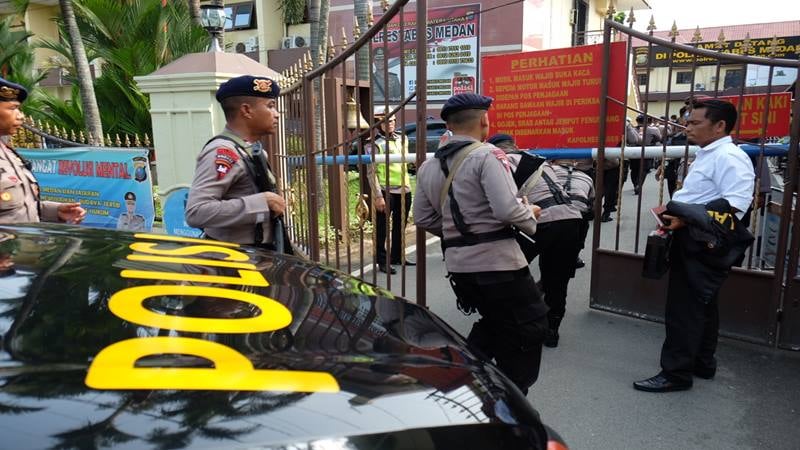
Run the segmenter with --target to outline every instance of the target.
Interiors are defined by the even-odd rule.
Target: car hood
[[[151,234],[137,234],[63,226],[0,227],[0,432],[9,448],[86,447],[151,448],[242,448],[422,428],[501,424],[541,429],[536,412],[499,371],[475,357],[460,336],[433,314],[380,288],[302,259],[228,244]]]

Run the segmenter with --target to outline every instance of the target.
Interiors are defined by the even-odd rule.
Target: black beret
[[[10,82],[0,77],[0,101],[16,101],[23,102],[27,98],[28,94],[27,90],[22,86],[18,84]]]
[[[488,110],[493,100],[492,98],[473,93],[464,93],[455,95],[449,98],[444,105],[441,112],[441,118],[446,121],[448,116],[452,113],[463,110],[470,109],[479,109]]]
[[[277,82],[267,77],[257,77],[249,75],[245,75],[232,78],[222,84],[218,89],[216,95],[217,102],[221,102],[227,98],[237,96],[245,96],[271,98],[278,98],[280,92],[280,88]]]
[[[130,191],[125,193],[124,198],[126,200],[136,200],[136,196],[132,191],[131,193]]]
[[[486,142],[493,145],[497,145],[497,144],[502,142],[509,141],[513,143],[514,139],[511,135],[506,134],[502,133],[498,133],[490,137]]]

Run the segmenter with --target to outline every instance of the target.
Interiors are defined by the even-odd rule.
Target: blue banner
[[[62,202],[79,202],[88,213],[83,223],[87,226],[135,231],[148,231],[152,229],[155,214],[153,200],[151,175],[146,149],[115,149],[92,147],[77,147],[69,149],[18,150],[20,154],[32,162],[32,170],[40,185],[41,199]]]
[[[162,212],[164,229],[168,234],[187,237],[197,238],[202,234],[202,230],[191,227],[187,224],[185,217],[185,209],[190,188],[182,187],[170,191],[163,199],[162,204]]]

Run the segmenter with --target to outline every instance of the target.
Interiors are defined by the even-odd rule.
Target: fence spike
[[[372,3],[370,0],[368,3],[367,1],[367,24],[368,28],[372,27],[374,23],[374,19]]]
[[[313,60],[310,50],[306,53],[305,64],[305,71],[306,73],[312,70],[313,66],[312,62]]]
[[[770,40],[769,51],[769,57],[772,58],[776,57],[777,53],[777,49],[778,43],[777,35],[774,35],[771,41]]]
[[[342,27],[342,42],[343,50],[349,45],[348,42],[345,27]]]
[[[150,139],[147,133],[145,133],[144,138],[144,139],[143,143],[145,147],[150,147],[151,143]]]
[[[126,134],[125,135],[124,146],[127,147],[131,147],[131,143],[130,136]]]
[[[334,40],[332,35],[329,35],[328,56],[329,59],[333,59],[335,56],[335,51],[336,53]]]
[[[70,141],[75,142],[76,142],[77,137],[74,130],[70,130]]]
[[[80,143],[86,143],[85,135],[84,134],[83,130],[80,130],[79,133],[78,138]]]
[[[627,22],[630,28],[631,27],[632,28],[634,23],[636,22],[636,17],[635,19],[634,10],[632,6],[628,15]]]
[[[358,19],[355,15],[353,18],[354,25],[353,28],[353,35],[354,41],[359,39],[361,31],[358,23]]]
[[[717,39],[715,47],[719,49],[725,48],[727,45],[726,40],[723,29],[720,29],[720,32]]]
[[[699,25],[697,26],[692,38],[691,41],[692,42],[696,44],[702,42],[702,38]]]
[[[137,147],[141,147],[141,143],[138,133],[134,135],[134,146]]]
[[[616,10],[614,6],[613,1],[610,0],[607,7],[606,16],[609,19],[613,20],[614,15],[616,14]]]
[[[106,135],[104,146],[112,146],[113,142],[113,141],[110,134],[108,132]]]
[[[121,141],[118,133],[115,133],[115,138],[114,143],[116,147],[121,147],[122,143]]]
[[[679,35],[678,28],[675,20],[674,20],[670,31],[668,35],[671,39],[671,42],[675,42],[677,38]]]
[[[381,4],[383,9],[384,14],[389,8],[389,4],[388,0],[381,0]]]
[[[319,65],[321,66],[325,64],[326,62],[326,53],[323,45],[320,45],[318,53],[319,57]]]
[[[742,43],[741,50],[742,48],[742,54],[746,56],[747,56],[751,47],[751,39],[750,34],[748,31]]]
[[[656,26],[653,15],[652,14],[647,29],[650,35],[652,36],[654,31],[656,30]]]

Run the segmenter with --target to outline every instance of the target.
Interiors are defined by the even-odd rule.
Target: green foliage
[[[291,25],[302,23],[305,17],[307,5],[306,0],[280,0],[279,9],[282,12],[284,23]]]
[[[89,60],[100,65],[100,76],[95,79],[94,87],[104,129],[108,134],[152,135],[151,120],[149,112],[149,99],[137,86],[133,77],[147,75],[185,54],[203,51],[207,44],[207,33],[191,19],[186,2],[170,1],[163,8],[160,2],[149,0],[73,0],[76,18]],[[59,122],[72,122],[75,109],[51,100],[41,115]],[[74,61],[63,24],[59,23],[61,39],[57,42],[43,40],[39,46],[59,52],[64,61]],[[70,63],[65,63],[65,69],[71,74],[76,72]],[[67,75],[74,82],[73,75]]]
[[[624,23],[626,17],[626,13],[623,11],[621,11],[614,15],[613,20],[616,22],[620,23]]]

